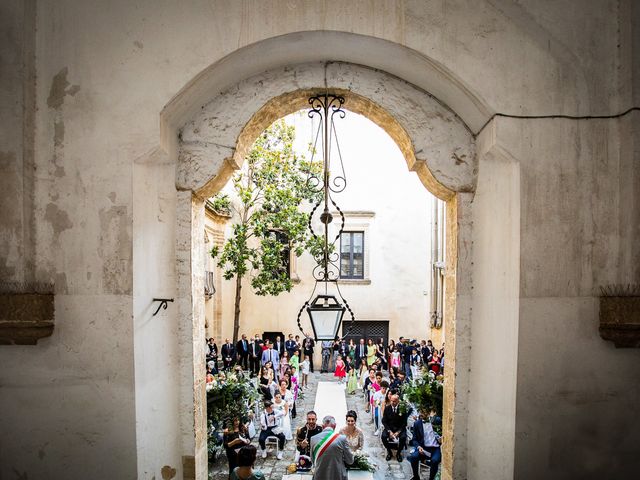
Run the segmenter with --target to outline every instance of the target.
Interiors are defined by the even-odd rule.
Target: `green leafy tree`
[[[310,172],[318,173],[321,167],[318,163],[311,163],[292,149],[296,130],[281,120],[273,124],[258,137],[245,159],[244,168],[233,177],[234,201],[222,194],[213,199],[214,208],[219,211],[232,210],[235,214],[231,235],[221,249],[215,248],[210,252],[217,260],[226,280],[235,279],[235,300],[233,341],[237,342],[240,323],[240,306],[242,295],[242,279],[250,273],[252,289],[259,295],[276,295],[290,290],[293,286],[288,270],[288,261],[284,252],[289,250],[299,257],[306,249],[317,255],[320,240],[312,238],[308,229],[309,213],[303,211],[305,202],[316,202],[320,195],[306,182]]]

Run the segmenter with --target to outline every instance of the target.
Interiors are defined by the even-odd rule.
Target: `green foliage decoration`
[[[405,384],[402,389],[402,393],[403,399],[412,404],[416,407],[419,413],[426,414],[434,411],[437,416],[442,417],[443,411],[443,383],[435,378],[430,374],[423,372],[423,375]]]
[[[257,295],[275,295],[292,290],[293,284],[288,274],[284,252],[287,248],[297,256],[308,250],[317,257],[321,242],[310,234],[308,227],[310,214],[304,211],[304,205],[317,202],[322,195],[311,187],[308,181],[310,173],[317,174],[322,170],[319,162],[310,162],[294,151],[295,128],[280,120],[272,125],[259,136],[246,157],[244,168],[233,177],[234,200],[220,194],[211,201],[218,208],[227,208],[234,213],[232,232],[222,247],[212,249],[211,255],[216,258],[226,280],[236,279],[236,289],[233,342],[237,342],[239,327],[242,278],[249,274],[251,287]]]

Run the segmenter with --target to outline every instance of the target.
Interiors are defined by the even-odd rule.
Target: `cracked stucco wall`
[[[478,99],[478,115],[467,121],[476,131],[491,113],[596,115],[617,113],[638,102],[639,38],[637,1],[512,2],[505,0],[298,2],[275,0],[260,2],[151,2],[110,1],[2,2],[0,128],[0,273],[5,279],[54,281],[56,290],[56,333],[34,347],[0,347],[0,406],[9,413],[0,425],[0,475],[28,478],[82,478],[88,473],[100,478],[161,478],[164,465],[179,471],[179,458],[194,453],[181,440],[154,445],[149,438],[173,435],[175,428],[140,413],[155,407],[172,419],[195,416],[179,403],[184,391],[162,396],[168,384],[156,385],[156,378],[173,379],[180,374],[180,359],[188,356],[172,342],[179,320],[170,307],[166,317],[150,319],[149,295],[171,293],[176,231],[143,224],[143,219],[175,207],[169,163],[176,158],[155,157],[139,175],[162,179],[157,199],[139,208],[133,190],[152,193],[134,173],[133,163],[159,147],[161,111],[182,88],[204,100],[192,104],[196,111],[224,89],[262,72],[292,64],[334,60],[382,69],[430,92],[466,119],[469,113],[456,107],[461,97]],[[616,436],[611,424],[638,428],[625,412],[633,411],[639,365],[637,351],[617,351],[598,339],[593,287],[600,281],[637,279],[638,166],[638,113],[622,119],[578,126],[549,120],[499,123],[496,140],[521,163],[521,259],[516,426],[515,476],[557,478],[597,476],[603,465],[583,461],[597,457],[581,439],[600,437],[615,468],[632,461],[628,445],[638,445],[636,436]],[[275,49],[259,49],[243,64],[219,60],[252,44],[288,34]],[[216,76],[195,95],[192,80],[215,64]],[[133,249],[138,234],[156,249],[157,271],[143,249]],[[155,364],[148,356],[153,341],[174,352]],[[373,39],[399,47],[402,55],[392,55]],[[325,31],[325,37],[308,38],[313,31]],[[599,370],[601,364],[612,365],[612,374]],[[140,437],[139,417],[148,430]],[[138,254],[144,266],[134,271]],[[170,129],[167,144],[177,141]],[[472,246],[462,245],[466,259]],[[455,353],[469,358],[471,350]],[[466,229],[471,218],[460,219]]]

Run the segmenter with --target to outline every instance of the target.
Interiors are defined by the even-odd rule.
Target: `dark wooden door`
[[[350,332],[344,337],[347,344],[351,338],[357,345],[360,339],[364,338],[366,343],[370,337],[376,344],[382,336],[386,346],[388,343],[389,321],[355,321],[353,327]],[[345,335],[349,326],[349,322],[347,322],[342,324],[342,334]]]

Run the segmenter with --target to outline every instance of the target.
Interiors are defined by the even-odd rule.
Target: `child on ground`
[[[335,371],[334,376],[338,377],[341,384],[342,382],[343,384],[346,374],[346,367],[341,355],[338,355],[335,364]]]
[[[300,363],[301,379],[301,388],[308,388],[308,377],[310,369],[310,362],[308,357],[305,357],[303,361]]]

